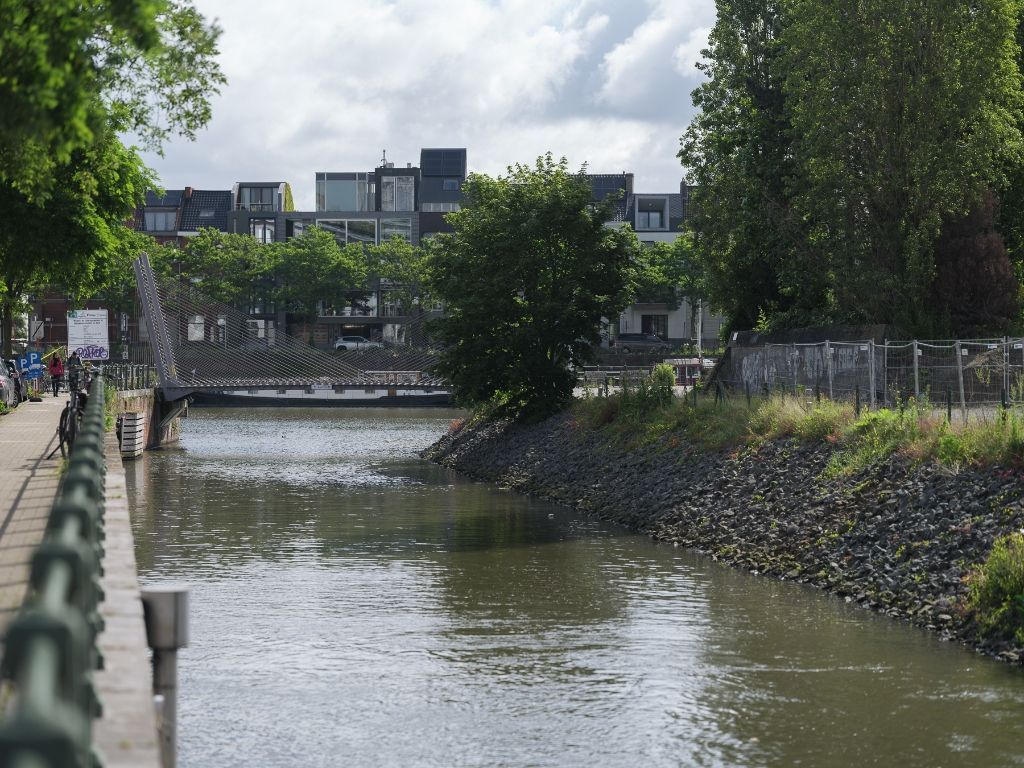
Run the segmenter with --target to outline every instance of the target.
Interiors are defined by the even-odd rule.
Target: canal
[[[438,410],[192,410],[179,448],[149,454],[127,468],[141,581],[185,581],[192,587],[191,644],[180,656],[179,764],[183,766],[589,766],[1001,766],[1024,765],[1024,673],[813,590],[727,569],[709,560],[547,504],[456,476],[414,455],[446,430],[455,413]]]

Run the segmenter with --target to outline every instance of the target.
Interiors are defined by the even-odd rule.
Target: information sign
[[[68,346],[69,354],[76,351],[82,360],[108,360],[110,355],[110,347],[108,331],[108,312],[105,308],[98,310],[80,310],[68,312]]]

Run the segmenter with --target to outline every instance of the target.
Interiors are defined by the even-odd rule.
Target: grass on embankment
[[[853,404],[823,400],[819,402],[790,395],[753,398],[749,406],[744,397],[735,397],[716,403],[707,395],[694,406],[693,400],[651,395],[652,385],[604,397],[588,397],[573,404],[575,418],[587,427],[604,431],[609,437],[638,446],[650,444],[665,436],[677,445],[681,440],[707,452],[759,444],[769,439],[794,438],[811,443],[829,442],[837,447],[827,472],[833,476],[848,475],[900,451],[918,461],[931,460],[954,468],[995,465],[1024,465],[1024,415],[1013,409],[965,425],[948,423],[943,414],[912,400],[900,409],[865,411],[857,418]]]
[[[824,480],[851,475],[899,452],[917,462],[932,461],[956,469],[993,466],[1024,467],[1024,415],[1018,410],[1001,411],[968,424],[950,424],[942,413],[913,401],[896,410],[865,411],[858,417],[850,404],[785,395],[753,399],[749,405],[743,396],[716,403],[707,395],[698,403],[657,393],[657,385],[653,380],[609,397],[588,397],[572,405],[576,423],[636,449],[643,446],[674,448],[686,443],[698,451],[718,451],[757,446],[771,439],[792,438],[811,444],[829,443],[835,447],[824,474]],[[975,619],[981,638],[1024,646],[1024,530],[997,538],[985,562],[974,567],[967,578],[969,593],[964,608]]]

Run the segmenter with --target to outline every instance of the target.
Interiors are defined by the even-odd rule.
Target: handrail
[[[94,375],[80,431],[70,455],[68,467],[51,511],[44,540],[32,557],[30,582],[32,590],[20,613],[8,628],[0,673],[14,683],[15,700],[6,717],[0,721],[0,768],[58,767],[96,768],[100,763],[92,745],[92,722],[102,711],[92,683],[92,671],[103,667],[96,640],[103,624],[97,607],[104,597],[98,580],[102,572],[104,473],[104,389],[102,376]]]

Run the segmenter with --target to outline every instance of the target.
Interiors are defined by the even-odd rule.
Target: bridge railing
[[[113,385],[117,391],[122,391],[154,388],[158,383],[156,368],[151,365],[116,364],[103,366],[103,375],[107,382]]]
[[[102,377],[94,377],[81,427],[73,447],[66,472],[50,514],[44,539],[31,559],[30,596],[8,629],[0,672],[12,687],[13,699],[0,726],[0,768],[60,767],[92,768],[99,764],[92,743],[92,721],[102,711],[92,683],[92,671],[103,666],[96,639],[103,626],[99,613],[104,501],[104,389]]]

